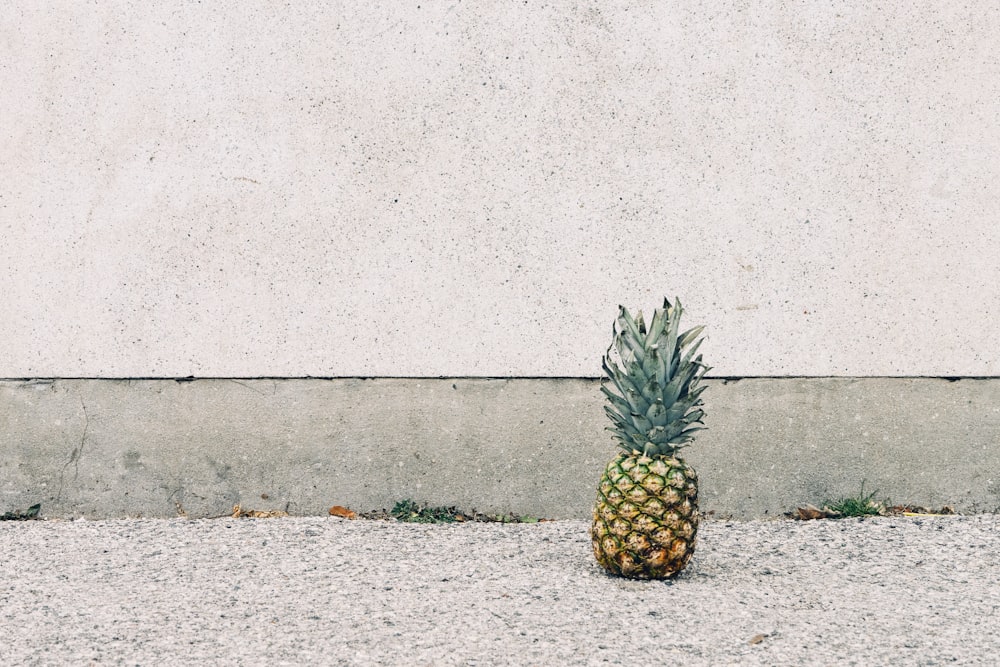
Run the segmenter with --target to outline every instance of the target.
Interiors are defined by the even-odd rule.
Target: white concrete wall
[[[0,4],[0,376],[596,376],[618,302],[648,310],[664,295],[681,295],[690,322],[710,325],[706,354],[717,375],[1000,375],[1000,8],[996,3],[828,2],[362,2],[98,2],[7,0]]]

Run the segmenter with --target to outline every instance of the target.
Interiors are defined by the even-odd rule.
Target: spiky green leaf
[[[602,385],[601,390],[611,404],[611,406],[606,406],[606,408],[612,408],[617,412],[623,416],[630,414],[631,408],[627,402],[620,396],[614,393],[606,387]]]
[[[655,427],[664,427],[667,423],[667,416],[668,412],[663,403],[658,401],[650,406],[649,410],[647,411],[646,416]]]
[[[660,309],[656,309],[644,342],[644,347],[649,348],[656,344],[661,336],[667,321],[667,311]]]
[[[702,332],[705,328],[704,325],[699,325],[688,330],[679,335],[678,347],[683,348],[694,341]]]
[[[641,311],[633,317],[622,305],[613,327],[614,338],[601,363],[611,385],[600,387],[608,401],[605,410],[614,426],[608,428],[626,451],[669,453],[691,440],[704,416],[700,396],[704,388],[699,382],[707,369],[698,350],[702,341],[699,337],[705,327],[695,327],[679,334],[679,322],[683,309],[678,298],[673,304],[665,298],[663,308],[655,310],[647,328]]]

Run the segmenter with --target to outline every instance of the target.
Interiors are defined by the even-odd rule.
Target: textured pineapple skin
[[[694,470],[681,459],[665,455],[650,457],[640,454],[623,452],[609,463],[600,481],[591,532],[593,548],[596,559],[610,573],[636,579],[663,579],[674,575],[685,567],[694,553],[698,523],[697,494],[697,476]]]

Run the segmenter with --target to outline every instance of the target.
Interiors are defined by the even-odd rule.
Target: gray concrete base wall
[[[0,381],[0,512],[40,504],[48,517],[209,516],[228,513],[236,502],[253,509],[284,509],[294,514],[320,514],[336,503],[362,511],[390,506],[402,498],[492,512],[506,511],[552,518],[586,518],[603,465],[615,454],[596,379],[478,379],[96,380]],[[701,476],[702,510],[738,517],[776,516],[799,505],[868,490],[897,502],[937,506],[948,504],[963,512],[1000,510],[1000,379],[811,379],[710,380],[705,396],[708,430],[685,452]]]

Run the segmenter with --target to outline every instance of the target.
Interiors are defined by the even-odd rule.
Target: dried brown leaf
[[[348,519],[353,519],[357,518],[357,513],[343,506],[336,505],[331,507],[329,510],[329,515]]]
[[[269,518],[286,517],[290,515],[286,511],[278,510],[244,510],[241,505],[238,503],[233,506],[232,518]]]
[[[797,508],[797,512],[794,518],[801,520],[812,520],[826,518],[828,516],[827,512],[808,503],[806,506]]]

